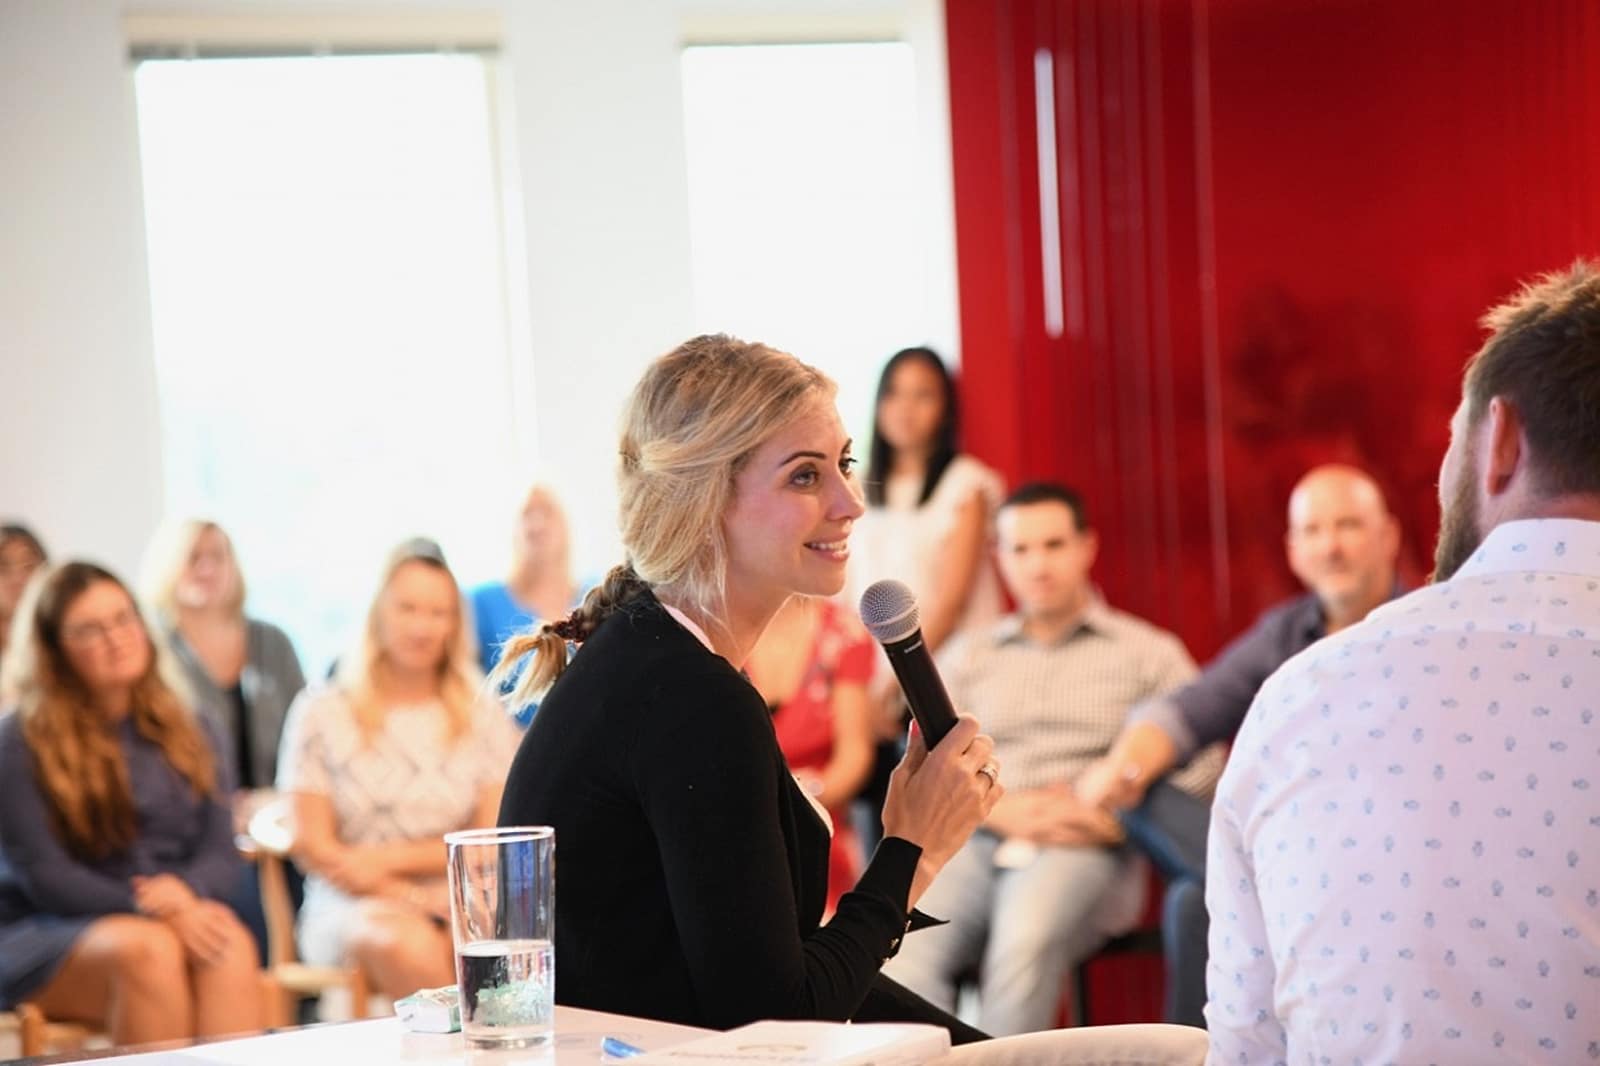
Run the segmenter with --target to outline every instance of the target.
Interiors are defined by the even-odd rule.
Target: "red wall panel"
[[[1436,525],[1434,481],[1464,360],[1478,344],[1477,317],[1520,278],[1599,251],[1600,78],[1582,59],[1600,52],[1600,12],[1586,0],[1423,2],[1217,0],[947,0],[967,445],[1015,481],[1038,475],[1065,479],[1085,490],[1105,544],[1097,577],[1113,602],[1177,630],[1202,659],[1295,585],[1282,559],[1283,508],[1291,484],[1309,465],[1338,458],[1370,468],[1387,488],[1407,531],[1406,570],[1414,581],[1426,572]],[[1061,280],[1047,287],[1048,242],[1042,239],[1037,71],[1046,55],[1055,124],[1041,137],[1054,156]],[[1062,329],[1047,329],[1047,297],[1060,299]]]

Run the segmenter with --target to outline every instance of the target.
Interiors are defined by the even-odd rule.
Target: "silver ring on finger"
[[[976,772],[981,775],[986,776],[989,780],[991,788],[998,783],[998,766],[992,761],[986,761]]]

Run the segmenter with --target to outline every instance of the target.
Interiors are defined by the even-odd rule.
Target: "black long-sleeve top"
[[[831,921],[820,926],[827,886],[828,832],[786,769],[765,704],[747,680],[643,593],[601,624],[545,699],[511,766],[499,817],[500,825],[548,824],[556,828],[556,998],[563,1004],[723,1029],[764,1018],[840,1020],[882,1014],[878,970],[907,930],[906,901],[921,849],[893,836],[883,841],[853,892],[843,896]]]

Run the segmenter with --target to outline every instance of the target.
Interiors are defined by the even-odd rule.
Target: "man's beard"
[[[1480,530],[1478,500],[1473,490],[1476,480],[1475,461],[1469,456],[1464,461],[1454,484],[1450,489],[1449,499],[1441,517],[1441,526],[1435,553],[1435,565],[1432,581],[1437,583],[1449,580],[1478,548],[1484,539]]]

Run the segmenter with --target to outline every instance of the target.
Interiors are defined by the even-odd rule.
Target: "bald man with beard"
[[[1165,697],[1134,707],[1110,752],[1082,773],[1074,786],[1080,800],[1120,814],[1129,839],[1149,855],[1169,884],[1163,908],[1163,933],[1168,970],[1166,1021],[1203,1026],[1208,923],[1204,902],[1205,852],[1209,813],[1202,802],[1164,782],[1165,777],[1211,743],[1233,739],[1263,682],[1285,662],[1322,638],[1355,624],[1399,592],[1396,576],[1400,529],[1375,481],[1363,471],[1346,465],[1323,465],[1304,474],[1290,495],[1285,545],[1291,569],[1309,592],[1268,610],[1205,668],[1196,680]]]

